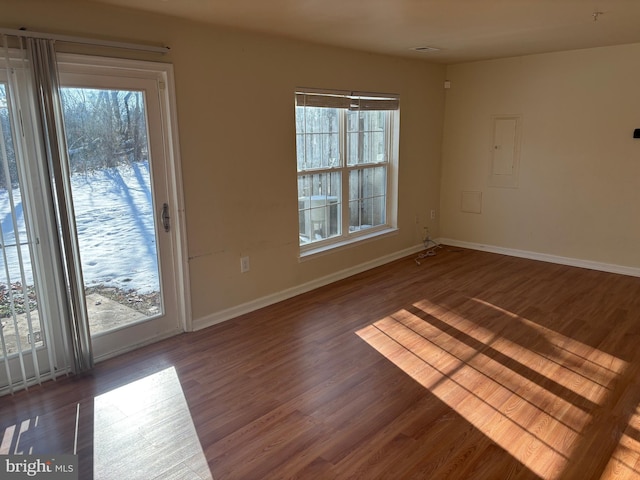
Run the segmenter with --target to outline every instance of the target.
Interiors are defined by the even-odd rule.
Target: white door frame
[[[71,54],[58,54],[58,65],[61,77],[61,85],[66,86],[63,80],[66,73],[96,75],[100,69],[107,68],[109,72],[131,78],[153,79],[157,82],[162,129],[164,133],[163,143],[166,171],[162,173],[166,179],[168,202],[171,207],[171,226],[170,235],[172,267],[175,274],[176,306],[178,324],[181,331],[192,331],[188,255],[186,236],[186,227],[177,120],[173,70],[173,65],[165,63],[127,60]],[[119,351],[115,351],[108,355],[97,356],[97,361],[150,342],[144,342]],[[158,341],[162,337],[155,337],[149,341]]]

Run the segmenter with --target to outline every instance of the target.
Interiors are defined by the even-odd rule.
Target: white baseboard
[[[611,264],[560,256],[528,251],[474,243],[445,238],[438,238],[438,243],[457,247],[466,248],[517,257],[524,258],[565,265],[631,276],[640,277],[640,268]]]
[[[193,330],[196,331],[231,319],[239,316],[310,291],[337,281],[422,251],[425,247],[421,244],[364,263],[347,269],[342,270],[309,282],[295,286],[285,290],[278,292],[211,314],[193,321]]]

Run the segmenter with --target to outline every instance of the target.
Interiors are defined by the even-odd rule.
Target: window
[[[398,96],[377,94],[307,91],[296,91],[296,129],[299,235],[301,252],[308,252],[325,247],[335,246],[395,229],[399,108]]]

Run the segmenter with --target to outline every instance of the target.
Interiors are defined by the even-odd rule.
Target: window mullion
[[[386,168],[386,178],[384,196],[385,194],[385,223],[389,224],[391,220],[392,207],[389,195],[393,187],[392,183],[392,178],[397,178],[394,172],[391,171],[394,164],[394,160],[391,155],[394,155],[393,137],[394,133],[394,120],[393,115],[387,115],[385,121],[386,135],[385,144],[385,160],[384,164]]]
[[[348,134],[347,109],[341,109],[340,119],[341,145],[340,165],[341,173],[341,187],[342,192],[340,216],[341,226],[341,236],[346,238],[349,234],[349,226],[350,222],[349,215],[350,210],[349,199],[349,179],[348,156],[348,150],[349,146],[348,141]]]

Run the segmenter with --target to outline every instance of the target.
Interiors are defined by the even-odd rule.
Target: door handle
[[[165,202],[162,209],[161,218],[163,226],[165,232],[169,232],[170,230],[170,224],[169,205]]]

